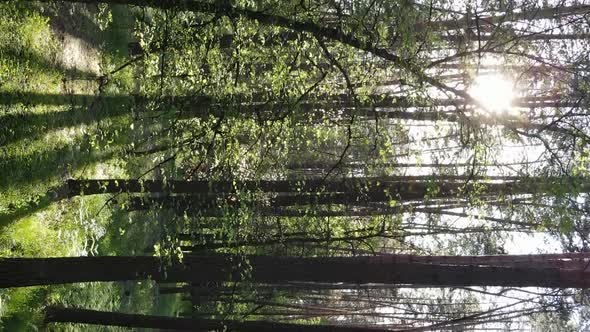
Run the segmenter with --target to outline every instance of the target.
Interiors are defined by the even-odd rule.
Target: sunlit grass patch
[[[68,234],[70,230],[54,229],[51,225],[55,213],[60,213],[52,208],[46,211],[24,218],[18,222],[10,225],[1,236],[2,257],[18,257],[23,256],[27,257],[66,256],[70,255],[77,250],[71,250],[72,246],[67,235],[62,237],[61,234]]]
[[[56,91],[60,89],[61,75],[57,67],[55,56],[58,50],[58,46],[50,27],[48,19],[32,9],[14,2],[0,3],[0,54],[0,90]]]

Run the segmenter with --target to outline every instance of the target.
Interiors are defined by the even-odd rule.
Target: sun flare
[[[514,89],[514,85],[511,80],[499,75],[494,75],[492,76],[483,76],[477,77],[468,91],[470,95],[478,101],[489,111],[496,113],[513,113],[512,103],[515,96]]]

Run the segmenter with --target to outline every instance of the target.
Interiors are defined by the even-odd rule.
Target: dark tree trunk
[[[408,262],[400,262],[400,258],[395,256],[363,257],[318,257],[310,258],[259,256],[246,256],[247,263],[240,258],[232,256],[218,255],[199,256],[187,255],[182,263],[175,263],[168,266],[161,266],[158,257],[84,257],[62,258],[5,258],[0,260],[0,287],[18,287],[40,285],[98,281],[114,281],[151,279],[160,282],[184,282],[239,281],[246,275],[246,280],[259,283],[277,283],[293,281],[332,283],[371,283],[446,286],[507,286],[524,287],[528,286],[547,287],[590,287],[590,274],[579,269],[570,269],[550,268],[523,262],[509,266],[445,265]],[[244,266],[249,266],[252,270],[244,271]]]
[[[147,256],[124,257],[107,256],[97,257],[74,257],[52,258],[0,258],[0,288],[32,286],[36,285],[59,284],[93,281],[117,281],[146,279],[150,276],[156,280],[161,279],[161,265],[158,258]]]
[[[311,192],[321,191],[328,192],[345,192],[362,188],[369,190],[377,190],[384,189],[401,191],[405,188],[417,187],[422,188],[425,181],[441,182],[446,181],[469,181],[487,179],[509,181],[521,180],[526,178],[510,176],[491,177],[465,176],[455,176],[439,175],[437,176],[402,176],[368,177],[349,178],[340,180],[304,179],[298,180],[224,181],[192,181],[170,180],[166,181],[156,180],[110,179],[83,179],[79,180],[71,179],[66,182],[67,192],[69,197],[80,195],[88,195],[125,192],[130,193],[159,193],[190,194],[231,193],[237,190],[259,191],[272,193]],[[447,186],[457,187],[461,183],[451,182]],[[543,182],[548,181],[544,177]],[[534,178],[529,182],[534,182]]]
[[[196,244],[188,246],[180,246],[180,249],[187,252],[195,252],[207,250],[211,250],[225,248],[254,247],[278,245],[299,245],[304,246],[307,244],[316,244],[321,243],[326,244],[340,242],[345,242],[349,243],[368,240],[373,238],[377,238],[382,235],[377,232],[373,233],[373,234],[357,236],[333,237],[326,237],[322,238],[314,237],[296,237],[278,238],[262,240],[253,240],[237,241],[233,242],[229,241],[202,243],[204,244]]]
[[[188,293],[191,291],[191,286],[160,286],[158,290],[161,295],[169,294],[173,294]]]
[[[232,185],[224,182],[209,182],[210,194],[179,195],[162,197],[135,197],[130,199],[127,205],[128,211],[144,210],[156,207],[175,209],[183,213],[187,211],[202,212],[204,216],[220,216],[219,207],[237,207],[242,205],[260,208],[269,207],[274,208],[313,205],[334,205],[361,206],[370,203],[384,203],[393,200],[400,202],[423,201],[426,196],[432,200],[458,197],[464,189],[469,190],[469,186],[465,187],[465,183],[473,180],[472,185],[477,184],[481,196],[499,196],[548,193],[555,192],[555,188],[563,188],[563,193],[572,192],[584,193],[590,191],[590,185],[575,178],[505,177],[492,177],[488,179],[505,182],[481,181],[484,178],[464,176],[447,176],[435,177],[428,183],[429,176],[409,176],[403,177],[352,178],[332,181],[313,180],[251,181],[236,182],[235,186],[275,194],[259,200],[239,202],[231,194],[223,196],[219,190]],[[113,191],[127,189],[124,184],[125,180],[86,180],[99,182],[118,183],[118,187],[112,187]],[[176,181],[185,187],[181,189],[171,188],[177,192],[189,192],[194,182]],[[200,192],[203,188],[200,183],[193,188],[195,193]],[[297,212],[284,212],[288,215],[297,216]],[[272,214],[271,210],[262,213]]]
[[[459,193],[465,182],[475,181],[486,192],[492,194],[516,194],[545,192],[553,186],[566,184],[576,178],[562,178],[503,176],[456,176],[439,175],[435,176],[399,176],[350,178],[329,181],[320,179],[240,181],[185,181],[171,180],[167,181],[151,180],[110,179],[98,180],[68,180],[66,184],[68,196],[87,195],[124,192],[135,193],[204,194],[199,196],[202,203],[220,198],[225,193],[232,193],[238,190],[256,191],[268,193],[285,193],[284,199],[302,204],[317,201],[331,201],[338,202],[366,200],[370,202],[372,194],[378,202],[388,198],[406,200],[421,199],[428,193],[433,197],[448,197]],[[577,190],[587,192],[590,188],[590,184],[582,183]],[[281,205],[283,198],[279,196],[274,199],[276,204]],[[490,182],[491,180],[503,182]]]
[[[74,323],[123,327],[132,328],[146,328],[185,331],[229,331],[252,332],[274,332],[278,331],[293,332],[385,332],[389,330],[374,328],[331,325],[307,325],[260,321],[242,321],[189,318],[182,318],[159,316],[116,313],[82,309],[62,308],[51,307],[46,310],[46,323]]]

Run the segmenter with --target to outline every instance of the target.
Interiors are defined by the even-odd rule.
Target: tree
[[[172,317],[130,314],[82,309],[49,307],[46,311],[46,323],[75,323],[125,327],[130,328],[149,328],[182,331],[229,331],[252,332],[272,332],[276,331],[299,332],[309,331],[314,332],[383,332],[391,330],[377,328],[344,326],[336,325],[315,325],[280,323],[280,322],[223,320]]]
[[[371,257],[367,256],[353,257],[316,257],[310,258],[263,256],[247,256],[243,259],[238,257],[223,255],[207,255],[197,256],[189,255],[181,262],[175,262],[168,265],[162,265],[158,257],[119,257],[23,258],[5,258],[0,261],[0,268],[3,277],[0,283],[0,287],[19,287],[39,285],[95,281],[115,281],[152,279],[159,282],[196,282],[219,281],[240,281],[246,276],[246,280],[257,283],[276,283],[292,281],[331,283],[359,283],[408,284],[420,286],[488,286],[587,287],[589,283],[588,273],[583,270],[583,261],[573,265],[549,267],[541,260],[535,260],[534,256],[530,261],[506,264],[507,258],[496,264],[480,265],[460,263],[456,264],[414,263],[411,256],[398,257],[394,255]],[[558,263],[568,258],[561,257],[554,261]],[[433,256],[432,261],[436,262],[437,258]]]

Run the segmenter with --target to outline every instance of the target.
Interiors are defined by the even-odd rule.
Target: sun
[[[500,75],[484,75],[476,78],[468,91],[469,95],[476,99],[478,101],[489,111],[496,113],[514,113],[514,107],[511,105],[515,96],[513,82],[509,79]]]

